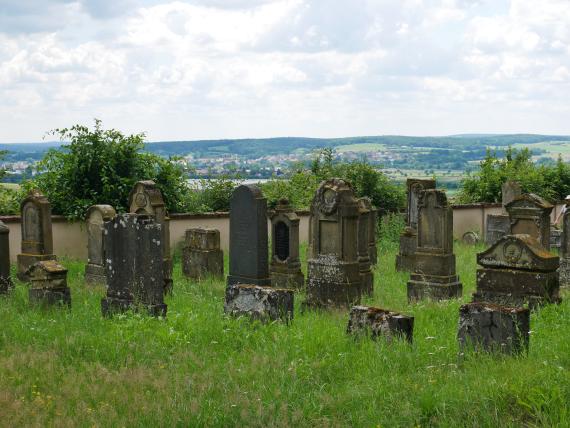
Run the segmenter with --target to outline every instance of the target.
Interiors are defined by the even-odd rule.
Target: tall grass
[[[459,360],[456,336],[459,305],[468,301],[474,289],[476,248],[456,245],[458,271],[464,286],[464,298],[459,302],[407,304],[405,287],[408,275],[394,271],[395,243],[381,243],[375,277],[375,296],[363,302],[415,315],[414,344],[352,339],[346,336],[347,312],[296,312],[292,325],[251,323],[244,319],[230,319],[223,315],[224,281],[210,279],[197,283],[183,278],[177,257],[174,295],[167,298],[168,314],[166,320],[131,314],[103,320],[99,311],[103,288],[87,288],[82,281],[84,264],[71,260],[62,260],[68,268],[73,301],[71,310],[33,308],[28,305],[27,290],[20,282],[12,294],[0,300],[0,426],[281,426],[463,426],[474,427],[519,426],[570,426],[570,306],[567,299],[560,305],[547,306],[532,315],[530,353],[517,357],[469,355]],[[297,308],[304,297],[297,295]]]

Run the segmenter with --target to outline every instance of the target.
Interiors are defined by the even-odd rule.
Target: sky
[[[570,134],[570,0],[187,0],[0,0],[0,143],[39,141],[53,128],[93,124],[94,117],[103,120],[103,125],[131,133],[145,132],[149,141],[288,136],[331,137],[396,134],[403,135],[446,135],[462,133],[525,133]]]

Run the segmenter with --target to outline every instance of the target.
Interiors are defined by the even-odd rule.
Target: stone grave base
[[[103,316],[108,317],[118,313],[122,313],[131,310],[140,312],[144,311],[153,316],[159,316],[166,317],[167,309],[167,304],[157,304],[151,305],[143,304],[137,305],[131,300],[121,299],[114,297],[106,297],[101,300],[101,307]]]
[[[514,354],[529,349],[530,311],[524,308],[516,307],[516,308],[476,302],[460,306],[459,316],[458,339],[460,350],[464,351],[470,347],[479,350],[509,354]]]
[[[84,279],[86,284],[106,284],[106,275],[104,266],[89,263],[86,265]]]
[[[413,275],[412,278],[407,284],[407,291],[408,301],[412,302],[426,299],[430,299],[436,301],[447,300],[455,298],[460,298],[462,295],[462,286],[457,277],[452,277],[449,283],[434,282],[428,281],[433,278],[426,278],[426,280],[415,280]]]
[[[17,278],[21,281],[26,282],[30,282],[30,277],[26,273],[31,266],[38,262],[45,261],[53,260],[57,260],[56,255],[52,254],[46,255],[24,254],[17,254]]]
[[[414,317],[403,315],[399,313],[374,307],[360,306],[353,306],[350,312],[347,333],[356,335],[365,334],[369,335],[373,340],[380,336],[385,338],[389,343],[395,338],[403,338],[411,343],[413,339],[413,335]]]
[[[58,289],[44,288],[29,288],[29,300],[31,304],[35,304],[43,306],[64,305],[71,307],[71,294],[69,288]]]
[[[270,274],[271,280],[271,286],[276,288],[280,288],[300,290],[304,289],[304,277],[302,273],[299,268],[296,272],[292,271],[288,273],[280,271],[275,270],[271,270]]]
[[[359,272],[359,266],[357,262],[351,263],[347,263],[339,261],[334,257],[322,256],[308,261],[307,297],[306,306],[311,307],[350,307],[360,302],[361,294],[361,278]]]
[[[211,275],[217,277],[223,277],[223,270],[224,266],[223,261],[223,251],[219,249],[203,250],[185,247],[183,248],[182,269],[183,272],[186,277],[197,279],[203,278],[208,275]]]
[[[293,320],[294,306],[294,291],[290,289],[282,289],[244,284],[235,284],[230,286],[226,290],[225,302],[224,309],[225,313],[234,316],[247,316],[254,320],[265,322],[279,320],[287,322]]]

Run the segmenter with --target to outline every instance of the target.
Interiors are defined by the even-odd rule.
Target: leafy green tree
[[[120,211],[125,211],[129,193],[136,180],[154,180],[162,192],[168,209],[173,213],[184,209],[187,190],[183,166],[170,159],[165,159],[155,155],[141,152],[144,146],[144,134],[125,135],[116,129],[104,130],[100,120],[96,120],[93,130],[81,125],[51,131],[50,134],[58,136],[60,140],[68,142],[59,149],[51,149],[38,164],[38,174],[35,178],[24,183],[26,189],[34,187],[40,189],[50,200],[53,212],[75,219],[82,218],[88,207],[94,204],[110,204]]]

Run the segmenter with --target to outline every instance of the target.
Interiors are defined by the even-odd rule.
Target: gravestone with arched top
[[[84,277],[86,283],[95,283],[106,284],[105,263],[105,252],[103,235],[104,231],[104,223],[113,219],[116,215],[115,209],[109,205],[93,205],[87,210],[86,220],[88,240],[87,246],[88,254],[88,263],[86,264]]]

